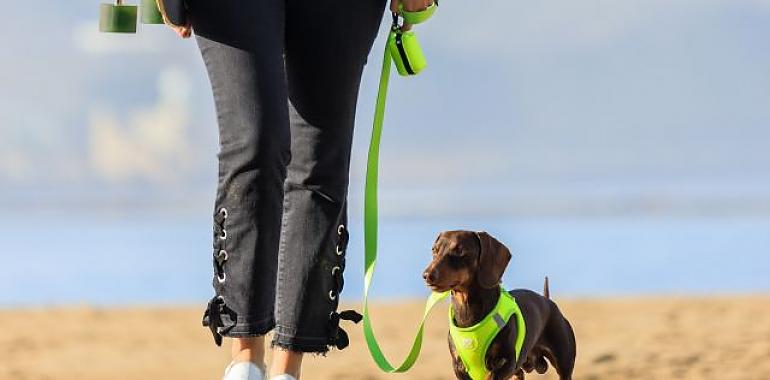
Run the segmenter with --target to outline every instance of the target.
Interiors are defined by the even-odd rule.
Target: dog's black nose
[[[425,271],[423,274],[423,279],[427,281],[428,282],[432,282],[434,281],[434,277],[432,271]]]

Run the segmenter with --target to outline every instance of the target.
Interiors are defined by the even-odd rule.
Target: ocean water
[[[505,286],[541,289],[544,275],[550,276],[552,293],[568,297],[662,294],[721,294],[770,292],[770,218],[502,218],[449,218],[419,219],[387,218],[380,221],[380,254],[372,292],[376,299],[421,297],[429,293],[422,283],[421,272],[430,260],[430,247],[438,232],[450,229],[487,230],[511,249],[514,256],[503,279]],[[211,224],[207,217],[189,216],[167,217],[148,216],[116,217],[95,216],[91,217],[65,217],[3,218],[0,223],[3,247],[0,251],[4,277],[0,284],[0,307],[84,304],[107,305],[162,304],[197,304],[205,302],[211,295]],[[363,281],[363,238],[361,221],[353,218],[343,299],[352,301],[361,298]]]

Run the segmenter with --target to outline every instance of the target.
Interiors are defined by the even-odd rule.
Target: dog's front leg
[[[452,364],[455,375],[458,380],[472,380],[470,376],[466,370],[461,360],[456,352],[454,344],[450,334],[448,334],[448,343],[449,349],[452,359]]]
[[[523,370],[521,369],[512,374],[509,372],[504,373],[502,372],[489,372],[487,375],[485,380],[524,380],[525,375]]]
[[[506,359],[499,359],[497,363],[493,367],[493,368],[487,375],[487,380],[507,380],[511,379],[520,380],[524,380],[524,373],[520,368],[517,372],[515,366],[516,363],[514,361]]]
[[[525,376],[525,374],[523,370],[520,369],[517,371],[512,375],[508,374],[510,375],[499,377],[493,377],[493,379],[498,380],[524,380]]]

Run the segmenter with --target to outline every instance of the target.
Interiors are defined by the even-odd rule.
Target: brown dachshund
[[[461,231],[447,231],[439,234],[432,247],[433,260],[424,271],[423,276],[428,286],[434,291],[440,292],[452,290],[451,304],[454,314],[454,323],[459,327],[473,326],[481,321],[495,306],[500,295],[500,283],[502,275],[511,257],[510,251],[502,244],[485,232]],[[520,289],[509,291],[521,309],[526,325],[526,332],[520,358],[516,359],[515,341],[517,334],[516,320],[512,317],[492,341],[484,358],[488,372],[487,379],[524,379],[524,374],[534,370],[541,374],[547,371],[549,362],[554,366],[561,380],[571,380],[576,356],[576,343],[573,329],[556,304],[549,299],[548,282],[546,277],[544,297],[530,290]],[[450,335],[449,347],[453,360],[453,369],[458,379],[471,379],[457,354]]]

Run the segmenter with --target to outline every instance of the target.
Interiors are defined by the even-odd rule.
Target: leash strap
[[[364,221],[365,261],[364,295],[363,308],[363,326],[365,339],[369,350],[372,357],[380,369],[389,373],[396,373],[405,372],[413,366],[419,355],[421,348],[425,321],[432,307],[446,297],[449,293],[432,293],[426,302],[422,319],[419,324],[417,332],[408,355],[401,364],[395,367],[385,357],[376,338],[371,322],[368,307],[368,295],[375,268],[377,256],[378,208],[377,195],[379,156],[380,142],[389,81],[390,71],[392,65],[391,56],[386,44],[375,110],[375,114],[368,154],[365,188]]]

